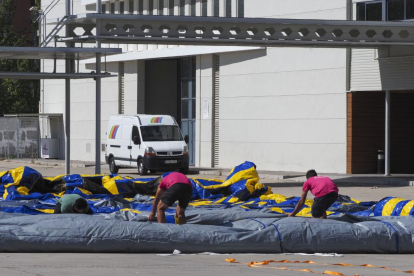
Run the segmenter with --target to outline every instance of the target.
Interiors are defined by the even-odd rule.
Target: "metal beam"
[[[288,46],[311,47],[370,47],[374,48],[382,46],[401,45],[414,45],[414,24],[410,22],[373,22],[351,21],[316,20],[245,18],[169,16],[134,15],[96,14],[85,14],[69,20],[70,35],[59,41],[90,42],[98,40],[102,42],[123,43],[146,43],[196,45],[228,45],[251,46]],[[77,28],[84,28],[84,33],[78,37],[73,31]],[[92,35],[92,29],[98,25],[100,29],[96,31],[96,35]]]
[[[84,79],[100,77],[101,78],[111,77],[115,77],[118,75],[114,75],[107,73],[99,74],[91,72],[92,73],[55,73],[35,72],[0,72],[0,79]]]

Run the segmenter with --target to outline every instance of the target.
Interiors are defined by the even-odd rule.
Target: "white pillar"
[[[385,176],[389,176],[390,174],[390,156],[391,152],[390,147],[390,133],[391,135],[390,127],[391,121],[390,123],[391,117],[391,91],[387,90],[386,93],[386,106],[385,117],[386,115],[385,122]]]

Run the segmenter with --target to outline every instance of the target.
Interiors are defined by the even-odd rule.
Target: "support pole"
[[[385,121],[385,176],[390,176],[390,152],[391,154],[390,145],[390,133],[391,135],[390,129],[391,109],[391,91],[387,90],[386,93],[386,104],[385,102],[386,107],[385,116],[386,116]]]
[[[70,120],[70,105],[71,107],[70,98],[70,79],[68,78],[66,79],[65,80],[65,174],[70,174]],[[71,67],[70,69],[71,60],[66,58],[65,63],[65,69],[66,73],[70,73],[71,71]]]
[[[65,174],[70,174],[70,159],[71,161],[70,154],[71,143],[70,136],[70,126],[71,118],[70,114],[71,114],[70,110],[71,106],[70,88],[70,78],[66,78],[65,81]],[[65,61],[65,73],[71,73],[71,66],[72,62],[70,58],[66,58]],[[70,14],[70,0],[66,0],[65,4],[66,10],[66,15],[69,16]],[[66,36],[68,36],[70,31],[68,25],[66,25],[65,30]],[[67,43],[66,46],[71,47],[71,43]]]
[[[95,149],[96,153],[95,158],[95,174],[101,174],[101,78],[96,76],[96,134]],[[97,52],[96,57],[96,73],[101,75],[101,58],[102,54]],[[102,12],[102,7],[101,0],[97,0],[97,12],[98,14]],[[101,22],[97,21],[96,28],[96,33],[99,37],[100,33],[100,23]],[[101,48],[101,43],[98,39],[96,43],[96,48],[99,49]]]

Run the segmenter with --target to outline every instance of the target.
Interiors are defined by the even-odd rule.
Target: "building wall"
[[[346,169],[346,138],[345,49],[268,48],[262,51],[255,51],[239,53],[220,54],[220,167],[230,167],[246,160],[255,162],[259,169],[282,171],[305,171],[313,167],[316,171],[344,173]],[[346,1],[309,1],[305,0],[273,1],[263,1],[259,7],[256,1],[246,1],[246,17],[279,17],[337,19],[346,19]]]
[[[323,172],[346,172],[346,135],[345,50],[339,49],[318,49],[268,48],[261,50],[220,54],[220,158],[219,167],[228,168],[247,160],[256,162],[259,169],[268,170],[305,171],[310,168]],[[95,118],[95,84],[93,80],[72,81],[72,160],[94,160]],[[199,55],[197,59],[197,104],[196,165],[210,167],[213,162],[213,130],[213,55]],[[245,17],[279,17],[333,19],[346,19],[346,0],[286,0],[282,1],[260,0],[260,6],[256,0],[245,0]],[[125,78],[130,88],[125,88],[126,113],[144,113],[146,97],[145,84],[145,61],[126,61]],[[106,124],[110,114],[118,113],[118,78],[110,78],[102,80],[102,139],[101,143],[105,143]],[[44,113],[64,113],[64,81],[44,81]],[[137,50],[155,49],[159,46],[115,45],[105,45],[105,47],[122,47],[128,51]],[[61,17],[64,13],[64,5],[59,4],[57,10],[51,13],[50,18]],[[78,1],[74,1],[75,13],[85,13],[87,8]],[[117,63],[108,63],[107,71],[117,73]],[[81,70],[86,72],[95,69],[90,65],[81,65]],[[45,71],[52,71],[52,62],[45,62]],[[209,116],[204,118],[205,102],[208,106]],[[63,63],[58,62],[58,71],[63,72]],[[44,0],[42,6],[47,6],[50,1]]]

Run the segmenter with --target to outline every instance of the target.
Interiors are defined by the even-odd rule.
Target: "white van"
[[[153,173],[160,171],[178,170],[183,173],[188,173],[189,167],[188,136],[184,138],[180,129],[177,123],[173,117],[168,115],[111,115],[109,121],[106,134],[107,139],[105,157],[106,163],[109,164],[110,172],[114,174],[118,173],[119,168],[125,168],[138,167],[138,171],[140,175],[146,175],[149,169]]]

